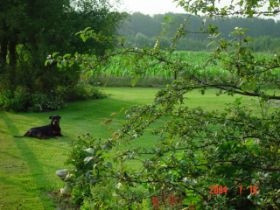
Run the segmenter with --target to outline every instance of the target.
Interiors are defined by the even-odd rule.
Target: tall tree
[[[105,36],[109,36],[113,39],[116,28],[122,16],[119,13],[111,11],[111,7],[107,0],[26,0],[12,0],[10,1],[1,1],[0,10],[0,72],[7,76],[1,78],[1,83],[6,85],[0,88],[0,92],[10,90],[14,91],[18,86],[25,89],[30,96],[35,92],[56,95],[57,87],[61,86],[67,89],[76,85],[79,79],[79,66],[73,66],[67,71],[57,71],[56,65],[46,66],[44,64],[47,56],[54,52],[63,53],[86,52],[95,55],[100,55],[104,54],[105,50],[114,47],[113,42],[96,42],[89,40],[84,43],[79,40],[76,33],[87,27],[91,27],[96,33]]]

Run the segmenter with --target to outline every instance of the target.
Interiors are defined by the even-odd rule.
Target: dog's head
[[[54,125],[58,125],[59,127],[59,123],[61,118],[59,115],[54,115],[56,116],[50,116],[49,119],[51,119],[51,124]]]

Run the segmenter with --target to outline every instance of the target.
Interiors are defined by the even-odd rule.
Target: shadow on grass
[[[26,143],[26,142],[21,139],[17,139],[13,138],[15,144],[21,155],[22,159],[26,162],[29,167],[31,174],[32,179],[34,184],[35,184],[37,189],[40,193],[38,196],[44,208],[44,209],[48,209],[49,205],[50,207],[51,202],[46,200],[46,196],[43,194],[43,190],[44,186],[51,186],[51,184],[48,179],[44,176],[44,172],[40,163],[33,152]],[[15,135],[19,135],[19,132],[17,128],[14,124],[12,120],[10,119],[6,113],[2,113],[2,118],[7,127],[10,134]]]

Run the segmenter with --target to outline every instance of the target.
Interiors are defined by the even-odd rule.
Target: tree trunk
[[[17,57],[16,52],[16,39],[12,39],[9,43],[9,61],[11,66],[14,67],[16,66]]]
[[[177,71],[174,71],[174,80],[178,79],[177,78]]]
[[[2,38],[0,42],[1,42],[0,45],[1,45],[0,54],[0,62],[1,66],[4,66],[6,63],[6,59],[8,51],[8,41],[5,37],[3,38]]]

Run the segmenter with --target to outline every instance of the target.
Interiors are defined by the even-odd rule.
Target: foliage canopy
[[[123,15],[119,13],[111,11],[111,6],[108,1],[98,0],[81,0],[77,1],[65,0],[39,0],[31,1],[15,0],[13,1],[1,1],[0,10],[0,108],[5,110],[24,111],[30,109],[38,111],[43,111],[52,110],[60,108],[64,100],[68,100],[73,92],[78,93],[81,86],[79,66],[74,65],[65,72],[65,68],[59,71],[56,65],[44,65],[46,59],[49,54],[53,52],[62,53],[62,54],[80,52],[93,54],[97,56],[103,55],[106,49],[110,49],[114,47],[113,41],[110,42],[96,42],[91,41],[83,42],[74,34],[78,31],[90,26],[97,33],[103,36],[109,37],[113,40],[116,28]],[[46,105],[48,102],[48,98],[53,102],[52,106]],[[39,103],[41,108],[37,109]]]

